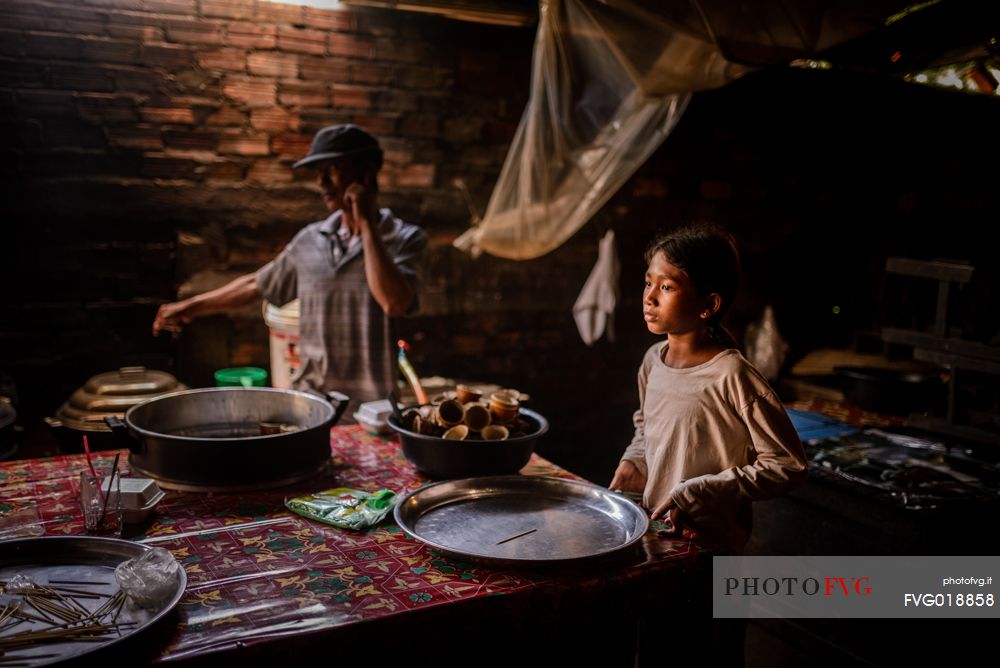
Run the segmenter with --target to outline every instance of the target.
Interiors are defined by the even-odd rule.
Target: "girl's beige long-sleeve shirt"
[[[634,415],[635,435],[623,456],[648,477],[643,498],[646,508],[655,508],[670,495],[706,542],[739,552],[748,540],[752,524],[751,502],[785,494],[808,476],[805,452],[785,409],[765,379],[736,349],[726,350],[702,365],[683,369],[671,368],[663,361],[667,343],[659,342],[647,351],[638,375],[640,406]]]

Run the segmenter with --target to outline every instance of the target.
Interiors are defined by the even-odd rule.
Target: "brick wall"
[[[219,285],[268,261],[303,224],[326,216],[313,184],[297,178],[289,166],[307,152],[314,131],[333,122],[357,122],[381,137],[386,164],[380,175],[381,201],[407,219],[424,224],[435,238],[437,255],[468,224],[469,212],[453,181],[460,176],[482,209],[524,105],[533,30],[487,27],[410,13],[359,9],[323,10],[251,0],[89,0],[79,3],[13,0],[0,6],[0,124],[3,176],[10,190],[2,205],[6,233],[4,272],[17,287],[5,295],[0,366],[19,382],[23,401],[36,400],[49,413],[92,373],[134,362],[171,370],[193,385],[210,384],[212,369],[235,364],[267,365],[267,332],[256,308],[199,322],[177,340],[148,334],[157,304]]]
[[[472,260],[449,247],[470,216],[454,178],[464,179],[481,213],[525,103],[533,30],[482,26],[408,13],[359,9],[324,11],[245,0],[89,0],[79,3],[8,0],[0,6],[0,125],[6,193],[3,199],[5,291],[0,326],[0,370],[15,375],[27,413],[49,413],[91,374],[132,363],[173,370],[192,385],[209,384],[211,369],[232,364],[267,365],[267,332],[256,309],[197,321],[178,340],[148,335],[157,304],[220,284],[267,261],[303,223],[323,217],[323,206],[308,183],[296,180],[287,166],[306,152],[312,132],[330,122],[355,121],[380,135],[387,151],[381,198],[406,219],[423,224],[432,238],[422,315],[404,323],[419,372],[494,381],[532,392],[534,406],[553,421],[542,452],[598,481],[605,481],[630,434],[637,364],[652,339],[638,318],[643,248],[655,231],[701,217],[732,227],[743,247],[746,281],[729,323],[738,333],[772,303],[794,358],[818,346],[848,344],[855,331],[878,327],[885,255],[970,257],[988,252],[976,235],[991,214],[994,173],[989,145],[997,100],[832,72],[769,70],[695,98],[675,132],[602,211],[565,246],[539,260],[517,263],[486,257]],[[597,241],[608,228],[616,229],[623,274],[616,343],[581,344],[570,309],[596,257]]]

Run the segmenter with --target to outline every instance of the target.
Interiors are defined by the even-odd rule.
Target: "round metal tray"
[[[459,479],[435,483],[408,494],[394,509],[395,520],[407,534],[451,556],[489,564],[511,566],[568,562],[602,557],[634,545],[648,529],[649,521],[645,512],[633,501],[594,484],[555,478],[513,475]]]
[[[120,539],[78,536],[13,539],[0,542],[0,581],[5,583],[17,574],[31,578],[36,584],[63,587],[114,596],[120,589],[113,571],[122,562],[142,555],[152,547]],[[108,649],[157,622],[174,608],[184,593],[187,581],[184,570],[180,567],[176,585],[169,597],[153,609],[147,610],[128,602],[122,607],[116,621],[118,625],[130,624],[120,629],[120,635],[109,636],[105,642],[83,641],[49,642],[11,651],[4,658],[8,661],[18,660],[17,665],[42,666]],[[5,639],[19,632],[47,627],[43,622],[28,621],[0,630],[0,638]],[[92,613],[107,599],[72,598]]]

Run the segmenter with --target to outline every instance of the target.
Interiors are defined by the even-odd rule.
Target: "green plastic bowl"
[[[215,371],[214,375],[217,387],[262,387],[266,385],[268,374],[266,370],[255,367],[238,367],[236,368],[226,368]]]

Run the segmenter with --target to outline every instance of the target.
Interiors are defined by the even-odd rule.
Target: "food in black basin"
[[[403,454],[419,470],[434,479],[444,479],[517,473],[529,460],[537,441],[548,429],[548,421],[539,414],[521,407],[518,419],[523,421],[525,428],[524,432],[512,431],[511,436],[505,440],[486,440],[471,438],[460,440],[445,439],[438,436],[417,433],[403,427],[394,414],[387,418],[388,427],[399,434]]]

